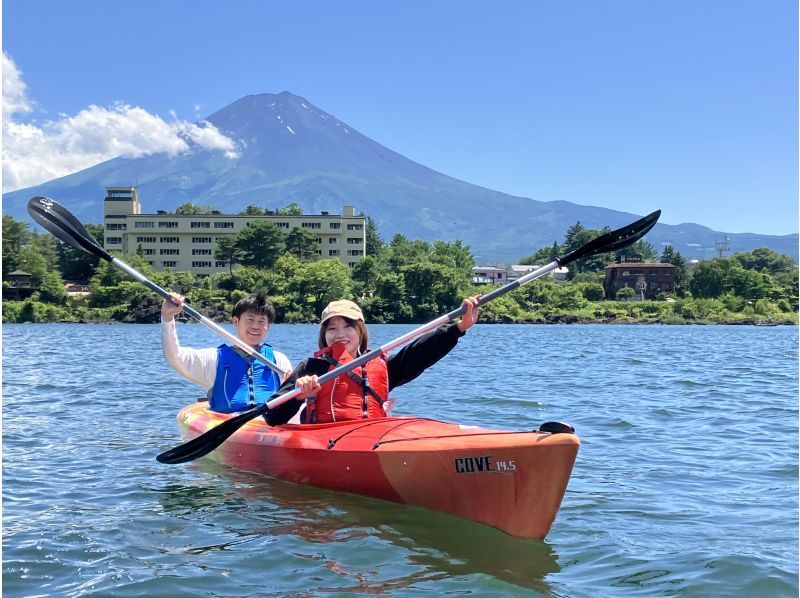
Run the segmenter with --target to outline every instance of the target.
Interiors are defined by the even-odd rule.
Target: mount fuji
[[[299,96],[285,92],[244,96],[205,119],[236,142],[238,157],[230,158],[221,151],[193,147],[187,152],[173,156],[162,153],[136,158],[119,157],[33,187],[3,194],[3,212],[29,221],[25,208],[29,197],[43,194],[59,201],[84,222],[101,222],[105,186],[138,186],[143,212],[171,211],[184,202],[213,206],[223,212],[237,213],[250,203],[272,209],[296,202],[307,213],[339,213],[344,205],[353,205],[374,220],[382,237],[388,241],[397,232],[413,239],[454,241],[461,238],[483,262],[513,263],[541,247],[562,241],[567,228],[579,220],[587,228],[618,227],[635,220],[639,215],[562,201],[544,202],[487,189],[444,175],[390,150]],[[714,258],[716,242],[727,234],[695,224],[657,225],[645,238],[660,252],[667,242],[687,257]],[[727,233],[732,253],[765,246],[798,259],[798,234],[779,236]],[[642,214],[667,206],[648,205],[643,201]]]

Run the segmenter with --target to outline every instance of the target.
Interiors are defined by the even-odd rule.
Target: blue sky
[[[721,231],[784,234],[798,232],[797,3],[789,0],[534,0],[435,2],[308,1],[301,3],[239,0],[108,1],[4,0],[3,5],[4,191],[38,182],[35,177],[65,174],[116,154],[135,155],[147,150],[141,123],[174,133],[245,95],[287,90],[304,98],[387,147],[445,174],[496,190],[540,200],[563,200],[642,214],[662,207],[664,223],[696,222]],[[113,137],[115,146],[100,140]]]

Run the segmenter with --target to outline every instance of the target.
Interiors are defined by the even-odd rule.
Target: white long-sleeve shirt
[[[161,320],[161,335],[163,355],[168,364],[180,374],[207,390],[213,387],[217,369],[217,348],[196,349],[180,346],[177,334],[175,320],[167,321]],[[276,363],[286,374],[280,378],[282,383],[291,372],[292,368],[290,360],[281,352],[274,351]]]

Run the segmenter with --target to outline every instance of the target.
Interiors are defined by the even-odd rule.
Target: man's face
[[[268,331],[269,327],[268,318],[264,315],[259,315],[253,312],[247,312],[243,313],[240,317],[233,317],[232,322],[236,330],[237,336],[242,340],[248,344],[255,347],[262,343]]]

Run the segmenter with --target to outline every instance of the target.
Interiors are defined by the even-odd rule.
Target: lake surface
[[[291,484],[227,469],[205,458],[189,465],[167,466],[155,462],[156,454],[179,443],[175,413],[198,396],[198,388],[170,369],[162,360],[158,325],[3,325],[3,591],[8,596],[123,596],[382,595],[659,596],[798,596],[798,333],[796,327],[652,326],[577,325],[573,326],[476,325],[445,359],[414,382],[393,392],[397,415],[416,415],[515,430],[534,429],[546,420],[572,423],[583,442],[561,510],[546,541],[522,541],[480,525],[414,508]],[[268,339],[297,363],[315,345],[315,325],[276,325]],[[182,344],[198,347],[220,344],[215,334],[201,325],[180,324]],[[370,325],[374,347],[400,335],[412,326]]]

